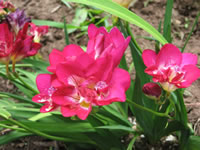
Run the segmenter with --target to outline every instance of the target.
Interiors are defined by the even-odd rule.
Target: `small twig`
[[[51,13],[55,13],[57,11],[61,8],[61,5],[58,5],[58,6],[54,8],[51,12]]]
[[[196,133],[197,127],[200,122],[200,118],[198,118],[198,119],[194,125],[194,131],[196,135]]]
[[[184,104],[188,107],[190,106],[195,107],[199,107],[200,105],[199,101],[198,103],[196,103]]]

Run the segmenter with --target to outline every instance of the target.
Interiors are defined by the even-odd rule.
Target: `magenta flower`
[[[53,103],[52,99],[52,95],[55,91],[56,89],[50,85],[52,84],[51,83],[55,76],[48,74],[41,74],[37,76],[36,81],[37,86],[40,93],[40,94],[35,95],[32,99],[34,102],[39,103],[43,103],[44,105],[40,108],[40,112],[49,112],[56,109],[58,106],[54,103]]]
[[[129,37],[125,39],[121,32],[115,27],[111,29],[110,33],[108,33],[104,27],[97,28],[94,24],[90,24],[92,25],[89,25],[88,30],[89,41],[87,47],[87,53],[91,54],[95,59],[102,57],[103,57],[108,54],[111,55],[112,55],[114,64],[114,66],[117,66],[119,64],[122,57],[130,41],[130,37]]]
[[[98,59],[94,59],[90,54],[84,52],[79,46],[73,45],[67,45],[62,52],[54,49],[49,57],[51,66],[47,68],[51,72],[57,77],[51,81],[51,84],[48,84],[47,89],[50,87],[55,89],[51,96],[51,101],[60,107],[63,116],[68,117],[76,115],[83,120],[87,118],[92,109],[92,106],[101,106],[110,104],[113,102],[124,102],[126,98],[125,91],[129,88],[130,84],[130,77],[128,72],[120,68],[114,67],[113,59],[111,55],[107,55],[104,57]],[[39,84],[44,84],[42,80],[37,80],[37,85],[39,89],[42,86]],[[36,102],[43,101],[44,98],[37,97],[37,100],[33,100]],[[42,92],[42,90],[39,91]]]
[[[153,81],[155,82],[159,82],[165,91],[171,92],[177,89],[178,88],[185,88],[189,87],[192,83],[200,77],[200,69],[196,68],[197,60],[197,56],[193,54],[189,53],[184,53],[182,54],[178,48],[172,44],[165,44],[161,49],[159,53],[157,54],[152,50],[144,50],[142,56],[144,63],[147,67],[145,70],[145,72],[153,77]]]
[[[142,89],[144,94],[148,97],[152,99],[158,100],[160,98],[162,91],[161,87],[157,84],[155,83],[149,82],[151,83],[147,83],[143,85],[143,89]]]
[[[34,42],[35,42],[39,43],[40,41],[41,36],[47,33],[48,31],[48,26],[36,26],[35,24],[31,23],[28,24],[31,26],[30,32],[32,36],[33,34],[34,38]]]

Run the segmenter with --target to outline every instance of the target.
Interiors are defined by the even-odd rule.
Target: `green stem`
[[[131,104],[132,104],[138,108],[143,110],[154,114],[158,116],[165,117],[172,119],[172,117],[165,113],[160,113],[152,110],[148,108],[142,106],[132,101],[127,99],[126,101]]]
[[[200,17],[200,12],[199,12],[195,20],[191,30],[186,40],[182,49],[181,50],[182,53],[184,51],[187,44],[194,30],[194,29],[198,22],[198,18]]]
[[[177,112],[175,104],[173,100],[169,97],[169,100],[172,105],[173,106],[175,115],[173,116],[176,117],[177,116]]]
[[[0,124],[1,127],[8,129],[16,130],[24,132],[25,131],[27,131],[22,128],[19,128],[15,126],[9,126],[4,124]]]
[[[128,22],[126,22],[126,28],[128,33],[131,37],[132,40],[139,51],[141,54],[142,52],[142,51],[134,37],[134,36]]]
[[[32,67],[34,65],[30,64],[16,64],[15,67]],[[0,68],[4,68],[4,65],[0,65]],[[13,66],[11,64],[7,66],[9,67],[9,68]]]
[[[6,64],[6,75],[9,76],[9,61],[7,61]]]
[[[34,94],[38,94],[39,92],[26,83],[17,73],[18,72],[15,72],[13,73],[16,78],[20,80],[23,85],[30,90],[34,92]]]
[[[15,73],[15,65],[16,63],[15,58],[12,62],[12,72]]]

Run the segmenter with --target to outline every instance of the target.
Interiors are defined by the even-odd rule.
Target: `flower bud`
[[[12,13],[10,13],[7,17],[7,19],[12,28],[15,32],[16,34],[20,31],[19,30],[23,28],[26,23],[31,21],[31,19],[25,15],[24,10],[22,10],[16,9],[16,11]]]
[[[160,86],[158,84],[150,82],[151,83],[148,83],[144,84],[143,89],[142,89],[145,95],[150,98],[155,100],[159,100],[160,96],[161,96],[162,90]]]
[[[131,3],[133,0],[112,0],[112,1],[117,3],[124,7],[128,8]]]

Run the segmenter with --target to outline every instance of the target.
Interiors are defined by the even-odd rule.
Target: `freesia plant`
[[[25,58],[35,55],[41,46],[40,41],[41,36],[48,32],[48,26],[37,26],[31,22],[30,18],[25,16],[24,11],[17,9],[10,3],[0,1],[1,14],[0,35],[0,61],[5,64],[5,68],[1,70],[0,75],[12,81],[23,94],[23,95],[0,92],[1,99],[0,104],[0,116],[4,119],[0,121],[1,131],[5,128],[11,129],[9,133],[0,137],[0,144],[4,144],[18,138],[35,134],[41,136],[54,140],[63,141],[72,148],[79,149],[92,149],[92,148],[105,150],[118,149],[124,149],[131,150],[137,138],[143,134],[151,144],[155,144],[162,138],[172,134],[178,137],[179,141],[180,149],[197,149],[200,144],[200,138],[194,135],[193,131],[188,122],[186,109],[184,104],[183,97],[184,88],[188,87],[196,80],[200,77],[200,70],[197,66],[197,55],[189,53],[181,53],[185,49],[179,50],[171,40],[171,12],[173,4],[173,0],[168,0],[167,3],[163,35],[144,20],[135,14],[120,6],[121,2],[116,3],[109,0],[61,0],[64,2],[76,2],[94,6],[110,13],[125,20],[125,21],[119,19],[113,23],[118,27],[114,27],[109,31],[104,27],[98,27],[93,24],[88,25],[88,34],[89,40],[85,52],[80,46],[68,43],[62,51],[55,49],[52,50],[49,56],[49,63],[33,58]],[[143,52],[137,43],[130,29],[128,22],[135,24],[151,34],[156,40],[156,50],[145,49]],[[128,46],[130,46],[135,72],[134,80],[130,75],[130,68],[125,59],[124,53]],[[121,137],[127,137],[131,134],[133,137],[128,144],[121,141]],[[136,125],[128,119],[133,116],[136,118]],[[25,70],[19,67],[32,67],[32,72]],[[126,1],[126,8],[131,1]],[[23,64],[15,64],[22,60]],[[14,99],[20,102],[10,101]],[[67,27],[65,22],[63,27]]]

